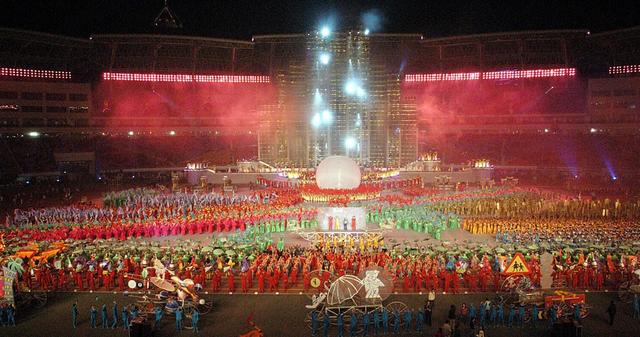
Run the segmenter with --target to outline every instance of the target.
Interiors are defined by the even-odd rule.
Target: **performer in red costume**
[[[228,290],[230,293],[235,291],[234,276],[233,271],[232,273],[231,268],[228,272],[227,278],[228,280]]]

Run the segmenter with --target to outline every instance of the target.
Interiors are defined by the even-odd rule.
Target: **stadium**
[[[102,326],[113,301],[114,326],[123,326],[131,336],[171,335],[174,320],[194,331],[223,331],[224,336],[297,336],[373,332],[386,335],[396,323],[410,335],[445,328],[449,333],[509,336],[512,321],[533,326],[525,335],[592,336],[629,334],[628,326],[604,326],[607,312],[613,325],[614,301],[640,315],[638,249],[640,118],[640,26],[593,32],[587,29],[542,29],[431,37],[421,32],[388,32],[355,20],[334,21],[296,33],[259,34],[246,39],[186,34],[166,2],[149,33],[95,33],[86,38],[13,28],[0,28],[0,215],[3,222],[0,248],[4,290],[0,294],[0,334],[23,335],[3,320],[27,312],[21,324],[32,334],[41,315],[52,322],[71,312],[75,330],[79,309],[90,313],[90,323],[81,320],[77,329],[89,333],[104,302]],[[283,327],[269,310],[288,310],[274,295],[289,296],[291,305],[304,310],[284,316],[292,325]],[[481,302],[478,317],[470,317],[466,303]],[[432,312],[436,295],[450,314]],[[509,327],[491,312],[505,308]],[[56,335],[72,328],[53,322]],[[124,306],[120,323],[116,300]],[[222,320],[239,320],[220,329]],[[53,308],[49,316],[42,311],[44,306]]]
[[[2,180],[8,182],[20,177],[34,177],[41,173],[79,172],[97,177],[107,171],[123,169],[169,169],[184,166],[191,161],[206,160],[216,165],[235,165],[238,160],[259,160],[274,166],[312,167],[326,154],[312,151],[314,141],[306,139],[312,125],[308,110],[315,89],[307,71],[318,59],[311,51],[319,32],[303,34],[256,36],[250,41],[163,35],[96,35],[87,40],[3,28],[2,88],[0,102],[3,112],[0,128],[4,142]],[[565,183],[604,182],[614,179],[620,186],[636,178],[638,139],[636,109],[638,86],[637,28],[591,34],[585,30],[512,32],[430,39],[418,34],[372,33],[366,37],[368,85],[371,90],[366,119],[368,139],[362,141],[359,160],[366,165],[404,167],[428,151],[437,151],[447,164],[461,165],[477,159],[489,159],[497,174]],[[348,109],[337,112],[332,145],[327,154],[343,154]],[[332,97],[335,109],[342,97]],[[365,34],[355,30],[344,34]]]

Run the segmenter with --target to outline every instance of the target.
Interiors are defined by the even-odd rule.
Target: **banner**
[[[4,275],[3,280],[4,281],[3,288],[4,295],[3,297],[8,303],[13,304],[14,304],[13,282],[17,275],[18,274],[14,271],[6,267],[3,267],[3,271]]]

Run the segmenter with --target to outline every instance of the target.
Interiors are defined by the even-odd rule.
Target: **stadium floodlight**
[[[348,150],[355,148],[357,144],[357,142],[355,138],[350,136],[345,139],[345,148]]]
[[[134,134],[134,131],[128,131],[128,135],[131,136],[135,135]]]
[[[174,130],[170,130],[172,131],[169,131],[169,135],[173,136],[177,134],[176,133]]]
[[[331,35],[331,31],[329,27],[327,26],[323,26],[320,30],[320,34],[322,38],[326,38],[330,36]]]
[[[311,124],[314,128],[318,128],[321,126],[322,120],[321,122],[321,117],[319,113],[315,113],[311,120]]]
[[[359,87],[356,81],[352,79],[351,79],[347,81],[345,85],[345,93],[348,95],[353,95],[357,94]]]
[[[330,54],[326,52],[322,52],[319,57],[320,63],[324,65],[330,64],[329,63],[331,59],[331,55]]]
[[[344,87],[345,93],[349,96],[356,96],[359,98],[364,98],[367,96],[366,92],[357,79],[349,79],[345,84],[345,89]]]
[[[370,30],[369,29],[365,29],[364,31],[364,35],[366,36],[370,34]]]
[[[332,123],[333,119],[333,113],[329,110],[324,110],[322,113],[322,123],[328,125]]]
[[[30,131],[32,132],[28,132],[27,134],[29,137],[36,138],[40,136],[40,133],[36,131]]]
[[[322,96],[318,89],[316,89],[314,95],[314,105],[318,106],[319,105],[322,103]]]

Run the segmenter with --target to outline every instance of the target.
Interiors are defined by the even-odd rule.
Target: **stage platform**
[[[409,171],[401,170],[398,179],[411,179],[420,177],[425,185],[431,185],[435,184],[438,178],[446,176],[452,184],[458,183],[475,184],[491,179],[492,169],[474,168],[469,169],[460,169],[449,171]],[[258,172],[246,173],[220,172],[207,169],[201,169],[199,170],[185,170],[186,177],[190,185],[198,185],[201,183],[200,178],[204,176],[207,182],[211,184],[222,184],[225,176],[231,179],[233,185],[245,185],[256,181],[259,175],[268,180],[277,180],[288,181],[275,173],[256,173]],[[298,181],[292,178],[291,182],[295,183]]]
[[[352,232],[365,231],[367,230],[366,219],[366,209],[363,207],[318,207],[317,219],[318,223],[318,228],[320,231],[335,232]]]
[[[354,231],[347,230],[337,231],[322,230],[321,228],[315,228],[301,229],[295,232],[297,234],[304,239],[311,242],[315,242],[319,240],[323,241],[329,239],[333,240],[334,236],[337,240],[352,238],[356,240],[362,237],[368,238],[376,236],[381,238],[386,231],[383,229],[376,225],[369,225]]]

